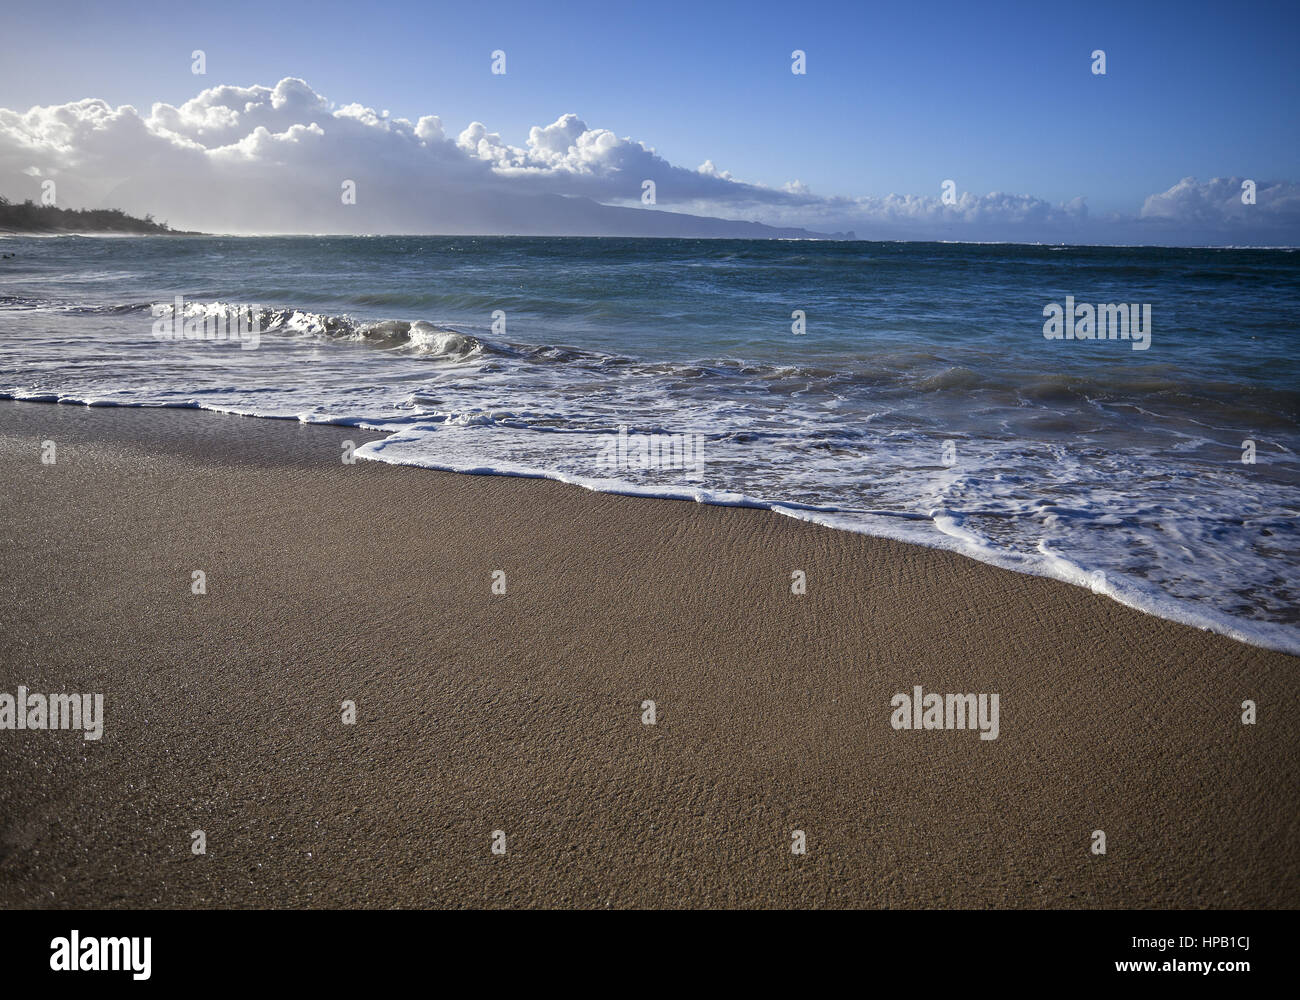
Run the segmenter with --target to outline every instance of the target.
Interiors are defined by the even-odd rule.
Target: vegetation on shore
[[[29,199],[21,203],[14,203],[0,195],[0,231],[44,233],[49,232],[95,232],[131,234],[192,235],[186,232],[171,229],[165,222],[157,222],[148,214],[142,219],[131,216],[118,209],[69,209],[36,204]]]

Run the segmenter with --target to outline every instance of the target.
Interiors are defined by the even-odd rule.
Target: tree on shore
[[[38,205],[28,199],[20,203],[15,203],[0,195],[0,229],[24,232],[114,232],[140,234],[184,234],[171,228],[164,222],[156,222],[150,213],[141,219],[126,214],[119,209],[68,209],[51,206]]]

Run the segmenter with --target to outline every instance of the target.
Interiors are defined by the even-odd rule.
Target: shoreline
[[[1153,617],[1061,581],[999,569],[949,551],[829,528],[765,510],[599,493],[547,479],[449,473],[339,457],[342,443],[386,438],[360,429],[167,408],[79,407],[0,401],[8,529],[0,560],[0,691],[103,692],[104,735],[0,730],[0,906],[551,906],[1290,907],[1300,899],[1295,725],[1296,658]],[[1000,734],[892,728],[891,697],[922,690],[1000,694]],[[57,464],[40,464],[40,441],[57,442]],[[189,592],[193,569],[206,569],[207,595]],[[1258,703],[1258,723],[1241,725],[1242,699]],[[791,855],[794,829],[806,831],[808,854]],[[807,593],[789,593],[794,569],[806,571]],[[495,829],[506,830],[507,855],[489,851]],[[205,830],[207,855],[191,854],[190,835]],[[1090,836],[1104,829],[1108,854],[1091,854]],[[340,722],[342,701],[356,701],[357,724]],[[656,701],[657,724],[642,723],[644,701]],[[496,570],[506,573],[506,594],[491,592]]]
[[[961,544],[962,535],[949,533],[936,523],[937,536],[926,539],[908,537],[901,532],[873,531],[832,521],[838,511],[818,507],[762,500],[736,494],[738,501],[703,499],[684,491],[654,493],[628,489],[608,490],[587,482],[544,471],[468,470],[381,456],[386,440],[402,432],[365,429],[359,424],[325,421],[304,425],[352,430],[367,437],[356,444],[378,444],[380,453],[361,455],[358,459],[419,470],[458,475],[481,475],[544,480],[593,492],[639,499],[681,501],[727,508],[762,510],[829,530],[948,552],[999,570],[1059,582],[1097,594],[1144,615],[1287,656],[1300,657],[1300,639],[1286,634],[1277,623],[1238,618],[1187,599],[1173,598],[1157,590],[1145,591],[1134,588],[1130,580],[1122,588],[1109,584],[1101,591],[1083,579],[1090,575],[1067,557],[1049,553],[1043,562],[1028,561],[1024,554],[992,548],[985,550]],[[159,411],[194,411],[242,419],[302,423],[298,417],[231,413],[194,404],[173,405],[90,403],[68,397],[19,399],[0,392],[0,405],[12,403],[69,406],[99,409],[135,409]],[[441,331],[462,336],[474,336],[448,327]],[[910,515],[900,515],[900,524],[913,519]]]

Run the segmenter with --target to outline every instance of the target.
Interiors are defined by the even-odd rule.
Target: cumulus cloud
[[[517,190],[589,197],[611,203],[639,203],[644,180],[653,180],[657,188],[656,204],[689,208],[743,206],[746,210],[767,205],[794,207],[804,202],[790,192],[737,181],[729,172],[718,171],[710,160],[696,170],[675,166],[658,155],[652,147],[604,128],[592,128],[576,114],[567,113],[548,125],[531,127],[525,147],[511,146],[479,122],[473,122],[457,139],[458,146],[471,156],[491,165],[497,177],[512,179]]]
[[[1163,192],[1149,196],[1142,206],[1141,215],[1143,219],[1224,227],[1247,227],[1264,222],[1279,224],[1300,222],[1300,183],[1256,181],[1240,177],[1215,178],[1203,183],[1190,176]],[[1250,186],[1254,186],[1254,205],[1243,200]]]
[[[214,86],[181,105],[155,104],[147,114],[94,99],[20,112],[0,108],[0,190],[15,198],[40,190],[23,177],[55,178],[60,204],[116,207],[167,218],[176,226],[221,231],[435,231],[497,232],[580,231],[627,226],[629,216],[595,212],[593,205],[571,203],[572,226],[565,230],[563,197],[611,205],[638,205],[644,179],[657,181],[661,209],[710,202],[719,207],[781,202],[791,195],[733,181],[728,174],[698,172],[670,165],[647,146],[604,129],[593,129],[572,113],[531,129],[525,147],[514,146],[476,120],[452,138],[438,116],[426,115],[413,123],[358,104],[335,106],[300,79],[286,78],[273,87]],[[345,179],[356,183],[356,205],[343,205],[339,192]],[[645,223],[662,228],[662,219]]]
[[[227,232],[626,233],[630,234],[763,235],[715,221],[758,219],[779,227],[856,232],[866,238],[1067,239],[1119,228],[1159,233],[1300,229],[1300,192],[1293,183],[1259,184],[1256,206],[1240,205],[1240,179],[1186,180],[1146,200],[1139,215],[1119,223],[1090,220],[1083,197],[1059,205],[1025,194],[963,192],[952,205],[935,196],[826,197],[795,179],[777,189],[743,181],[708,160],[695,169],[671,164],[647,144],[588,123],[572,112],[531,128],[521,147],[475,120],[457,133],[432,114],[412,122],[362,105],[332,103],[301,79],[287,78],[272,86],[216,86],[177,106],[158,102],[148,112],[91,99],[19,112],[0,108],[0,192],[11,198],[38,197],[40,180],[56,180],[59,204],[94,207],[109,206],[166,219],[178,227]],[[644,180],[656,182],[655,212],[640,205]],[[340,193],[345,180],[355,183],[356,204],[345,204]]]

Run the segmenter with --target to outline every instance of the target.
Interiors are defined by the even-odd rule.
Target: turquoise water
[[[360,450],[361,457],[467,471],[544,475],[599,489],[763,506],[833,526],[950,548],[1001,566],[1070,580],[1149,611],[1275,647],[1299,652],[1300,428],[1300,264],[1292,251],[821,242],[504,238],[61,238],[0,240],[0,330],[0,392],[11,397],[127,405],[179,405],[386,429],[392,437]],[[1074,302],[1150,306],[1149,341],[1045,339],[1045,306]],[[164,340],[154,335],[178,295],[191,322],[249,305],[260,326],[256,348],[227,340]],[[655,433],[700,443],[698,466],[606,462],[621,427],[630,440]],[[806,333],[791,330],[799,310]]]

